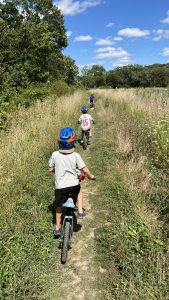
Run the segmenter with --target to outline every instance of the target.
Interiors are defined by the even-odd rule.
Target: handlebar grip
[[[79,177],[78,177],[80,182],[86,178],[87,177],[91,180],[96,180],[96,177],[92,178],[89,178],[87,174],[80,174]]]
[[[89,177],[85,174],[80,174],[79,177],[79,181],[81,181],[85,179],[85,177]]]

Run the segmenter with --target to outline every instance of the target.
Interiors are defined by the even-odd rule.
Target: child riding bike
[[[59,150],[52,153],[52,155],[49,161],[49,172],[55,172],[55,192],[56,214],[56,226],[53,231],[55,236],[59,236],[60,232],[62,213],[62,206],[66,201],[69,197],[70,193],[73,200],[75,204],[78,198],[78,216],[80,217],[84,214],[82,207],[82,195],[81,188],[79,182],[78,174],[77,170],[79,170],[88,176],[89,179],[94,179],[94,175],[92,175],[79,154],[75,152],[76,136],[74,129],[67,127],[61,129],[58,135]]]
[[[95,98],[93,94],[91,94],[89,98],[90,102],[90,108],[94,108],[94,102]]]
[[[81,124],[82,135],[81,138],[81,145],[83,142],[83,136],[85,131],[89,131],[89,135],[91,138],[91,123],[95,124],[94,123],[94,119],[91,116],[91,115],[87,113],[88,111],[86,105],[83,105],[81,110],[82,114],[80,117],[78,121],[78,124]]]

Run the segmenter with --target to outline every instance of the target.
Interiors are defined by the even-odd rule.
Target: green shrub
[[[50,88],[50,93],[55,95],[55,96],[59,97],[68,93],[69,93],[69,87],[64,81],[60,80],[53,82]]]
[[[41,86],[43,87],[37,86],[39,87],[31,87],[25,90],[20,94],[15,95],[12,100],[12,106],[16,107],[20,105],[25,107],[29,107],[30,106],[38,100],[41,100],[50,94],[49,88],[45,87],[47,86]]]

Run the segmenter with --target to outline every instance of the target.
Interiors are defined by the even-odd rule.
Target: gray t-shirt
[[[78,175],[78,171],[86,166],[79,153],[74,152],[69,154],[64,154],[59,151],[54,151],[56,152],[53,152],[51,157],[49,161],[49,167],[51,168],[55,168],[55,188],[58,189],[74,186],[78,185],[79,183]]]

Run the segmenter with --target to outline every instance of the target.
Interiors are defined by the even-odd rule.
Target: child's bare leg
[[[85,132],[81,131],[81,144],[83,141],[83,137],[84,133]]]
[[[58,207],[56,213],[56,230],[59,230],[61,226],[62,211],[62,208],[60,207]]]
[[[90,127],[89,133],[89,137],[93,136],[92,135],[91,132],[91,128]]]
[[[82,190],[81,187],[78,195],[77,203],[78,209],[79,214],[80,213],[83,213],[83,197]]]

